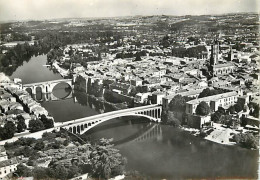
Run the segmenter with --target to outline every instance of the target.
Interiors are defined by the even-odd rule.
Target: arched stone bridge
[[[114,111],[96,115],[88,117],[78,119],[70,121],[68,121],[57,127],[55,128],[63,128],[75,134],[77,133],[79,134],[83,134],[86,132],[99,124],[112,119],[125,116],[134,116],[145,117],[151,120],[156,122],[160,122],[161,120],[162,107],[160,105],[154,104],[156,105],[150,105],[126,109]]]
[[[29,88],[30,90],[31,88],[32,94],[36,94],[36,88],[39,87],[41,88],[43,94],[44,93],[52,93],[53,89],[57,84],[62,83],[67,83],[72,89],[73,87],[72,79],[61,79],[59,80],[55,80],[43,82],[32,83],[28,84],[24,84],[23,87],[24,91],[25,90]]]

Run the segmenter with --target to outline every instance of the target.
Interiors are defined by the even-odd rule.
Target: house
[[[213,66],[213,75],[223,75],[233,73],[235,71],[235,67],[234,65],[230,63],[225,63],[227,64],[218,64]]]
[[[131,85],[136,86],[142,86],[143,81],[139,78],[135,78],[137,79],[133,79],[130,81]]]
[[[168,81],[170,82],[165,82],[161,84],[162,87],[172,91],[176,91],[180,89],[180,84],[177,84],[179,83]]]
[[[210,124],[212,123],[211,121],[211,117],[209,116],[201,116],[189,114],[187,116],[187,125],[192,128],[200,129],[201,128],[206,124]]]
[[[31,109],[31,111],[32,113],[39,117],[41,115],[49,116],[48,115],[48,111],[44,108],[40,106],[37,106]]]
[[[198,104],[203,101],[207,103],[212,111],[214,112],[218,110],[218,107],[222,107],[226,109],[235,104],[237,101],[238,96],[239,96],[237,92],[233,91],[231,92],[229,92],[215,95],[211,96],[204,97],[202,98],[196,99],[186,102],[186,113],[189,114],[195,114],[196,109]]]
[[[153,104],[162,104],[162,100],[164,96],[165,98],[166,94],[167,93],[161,92],[156,92],[154,93],[148,97],[148,100]]]
[[[135,102],[139,103],[143,103],[148,100],[148,96],[152,94],[149,92],[147,93],[137,93],[135,96],[135,100],[134,98]]]
[[[163,97],[162,102],[163,109],[168,109],[168,106],[170,102],[174,97],[174,96],[179,95],[183,96],[184,97],[197,98],[199,95],[203,90],[203,88],[201,89],[199,89],[187,91],[183,91],[175,92],[171,94],[167,94],[167,96]]]
[[[8,159],[4,146],[0,146],[0,179],[4,178],[4,177],[10,173],[11,173],[17,170],[17,166],[21,160],[21,157],[17,157],[10,159]]]
[[[4,146],[0,146],[0,162],[4,161],[8,159]]]
[[[109,89],[113,91],[116,91],[114,90],[122,92],[122,94],[125,94],[126,95],[130,93],[131,89],[131,85],[129,84],[117,82],[113,82],[112,84],[109,84]]]
[[[20,114],[23,119],[25,120],[25,124],[26,124],[28,128],[29,125],[29,121],[32,119],[30,115],[29,114],[24,112],[25,113],[22,113]]]
[[[17,166],[19,163],[18,159],[16,158],[11,158],[13,159],[8,159],[0,162],[0,178],[2,178],[9,174],[10,173],[11,173],[17,170]]]

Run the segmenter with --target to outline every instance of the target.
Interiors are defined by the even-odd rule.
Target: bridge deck
[[[72,79],[71,79],[57,79],[59,80],[54,80],[41,82],[33,83],[25,84],[22,86],[28,86],[39,85],[49,83],[65,82],[72,81]]]
[[[151,109],[152,110],[157,107],[161,107],[160,105],[156,104],[155,105],[141,106],[142,107],[131,108],[120,110],[104,113],[88,117],[86,117],[69,121],[66,122],[59,126],[60,127],[62,127],[74,124],[96,120],[102,118],[109,117],[109,118],[113,117],[117,117],[120,114],[124,115],[124,114],[128,115],[126,114],[136,113],[138,111],[146,111]]]

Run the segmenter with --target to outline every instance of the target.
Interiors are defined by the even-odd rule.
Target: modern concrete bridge
[[[83,134],[86,132],[99,124],[112,119],[125,116],[134,116],[145,117],[151,120],[151,121],[160,122],[161,120],[161,116],[162,108],[160,105],[154,104],[156,105],[150,105],[126,109],[114,111],[96,115],[65,122],[61,125],[60,125],[55,128],[63,128],[75,134],[77,133],[79,134]]]
[[[60,83],[66,83],[72,88],[73,88],[73,84],[72,79],[58,79],[60,80],[55,80],[43,82],[32,83],[28,84],[24,84],[23,87],[24,90],[29,89],[31,90],[32,94],[36,94],[36,88],[40,87],[42,91],[42,93],[52,93],[53,90],[56,85]]]
[[[13,142],[17,140],[21,137],[32,138],[41,138],[43,134],[47,132],[58,131],[62,129],[66,129],[71,132],[75,134],[82,134],[101,123],[115,118],[126,116],[134,116],[145,117],[151,120],[156,122],[160,122],[161,120],[162,106],[157,104],[153,104],[155,105],[150,105],[132,108],[125,109],[96,115],[65,122],[61,124],[60,123],[55,125],[55,127],[47,129],[33,133],[28,133],[20,134],[10,139],[0,141],[0,145],[4,145],[7,141],[7,143]],[[145,135],[136,139],[133,141],[138,141],[142,140],[144,136],[148,134],[146,132]]]

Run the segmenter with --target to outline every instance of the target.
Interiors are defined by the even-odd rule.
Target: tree
[[[38,119],[34,120],[32,120],[29,122],[29,126],[30,132],[36,132],[44,129],[44,125],[42,121]]]
[[[169,111],[168,112],[167,122],[170,126],[171,125],[175,127],[179,127],[181,123],[180,120],[174,117],[174,113]]]
[[[161,118],[163,123],[171,125],[175,127],[181,126],[180,125],[181,123],[179,119],[178,121],[178,119],[174,117],[174,113],[170,111],[162,111],[162,113]]]
[[[215,122],[216,123],[220,121],[220,118],[222,114],[219,112],[217,111],[211,115],[211,121]]]
[[[223,93],[224,91],[223,90],[211,89],[207,88],[205,89],[199,94],[198,98],[200,98],[214,95]]]
[[[75,165],[72,165],[68,170],[68,178],[72,178],[78,175],[79,175],[80,171],[79,167]]]
[[[209,114],[210,112],[210,108],[208,104],[205,102],[203,101],[199,103],[196,109],[196,114],[198,115],[205,116]]]
[[[236,112],[239,112],[243,110],[243,105],[240,103],[236,103],[234,106]]]
[[[254,134],[248,133],[244,134],[240,133],[241,134],[236,134],[233,136],[233,140],[234,139],[236,143],[240,144],[245,147],[248,148],[252,148],[256,149],[258,146],[258,138],[253,135]]]
[[[43,123],[45,129],[48,129],[54,127],[54,123],[52,119],[51,118],[47,118],[45,115],[41,115],[40,118],[40,119]]]
[[[60,164],[56,166],[55,169],[55,174],[54,175],[56,179],[63,179],[61,180],[67,179],[68,174],[68,170],[62,165],[60,165]]]
[[[24,131],[27,127],[25,123],[25,120],[21,117],[23,116],[18,116],[17,119],[18,117],[17,130],[18,134],[19,133]]]
[[[228,109],[228,111],[232,114],[234,114],[236,111],[234,106],[230,106]]]
[[[134,85],[131,89],[130,93],[129,91],[129,96],[133,96],[134,97],[138,92],[136,87]]]
[[[37,167],[33,169],[33,177],[36,179],[48,179],[48,174],[46,173],[46,169],[48,168]]]
[[[185,98],[180,95],[176,95],[171,101],[169,105],[169,110],[172,111],[181,111],[179,112],[183,111],[184,112],[185,110],[186,102]]]
[[[10,121],[8,121],[4,126],[4,127],[0,129],[1,133],[0,132],[1,138],[2,139],[9,139],[13,137],[15,132],[16,132],[16,127],[14,123]]]
[[[111,140],[101,139],[100,141],[100,145],[95,146],[94,145],[93,150],[90,154],[90,160],[93,173],[94,177],[99,177],[108,179],[109,177],[118,175],[123,173],[125,162],[126,160],[119,153],[117,149],[112,148],[113,146],[114,145],[110,144]]]
[[[45,146],[46,145],[42,142],[44,141],[39,141],[35,144],[34,149],[37,150],[43,150]]]
[[[4,138],[5,136],[5,129],[2,127],[0,127],[0,140],[6,139]]]
[[[211,89],[207,88],[205,89],[199,94],[198,98],[206,97],[209,96],[210,92],[210,90]]]
[[[20,177],[24,176],[22,177],[27,177],[32,176],[32,172],[31,169],[22,164],[18,164],[17,167],[17,169],[14,174],[16,174],[20,176]]]
[[[225,114],[226,112],[226,110],[222,107],[218,107],[217,113],[218,112],[222,114]]]

